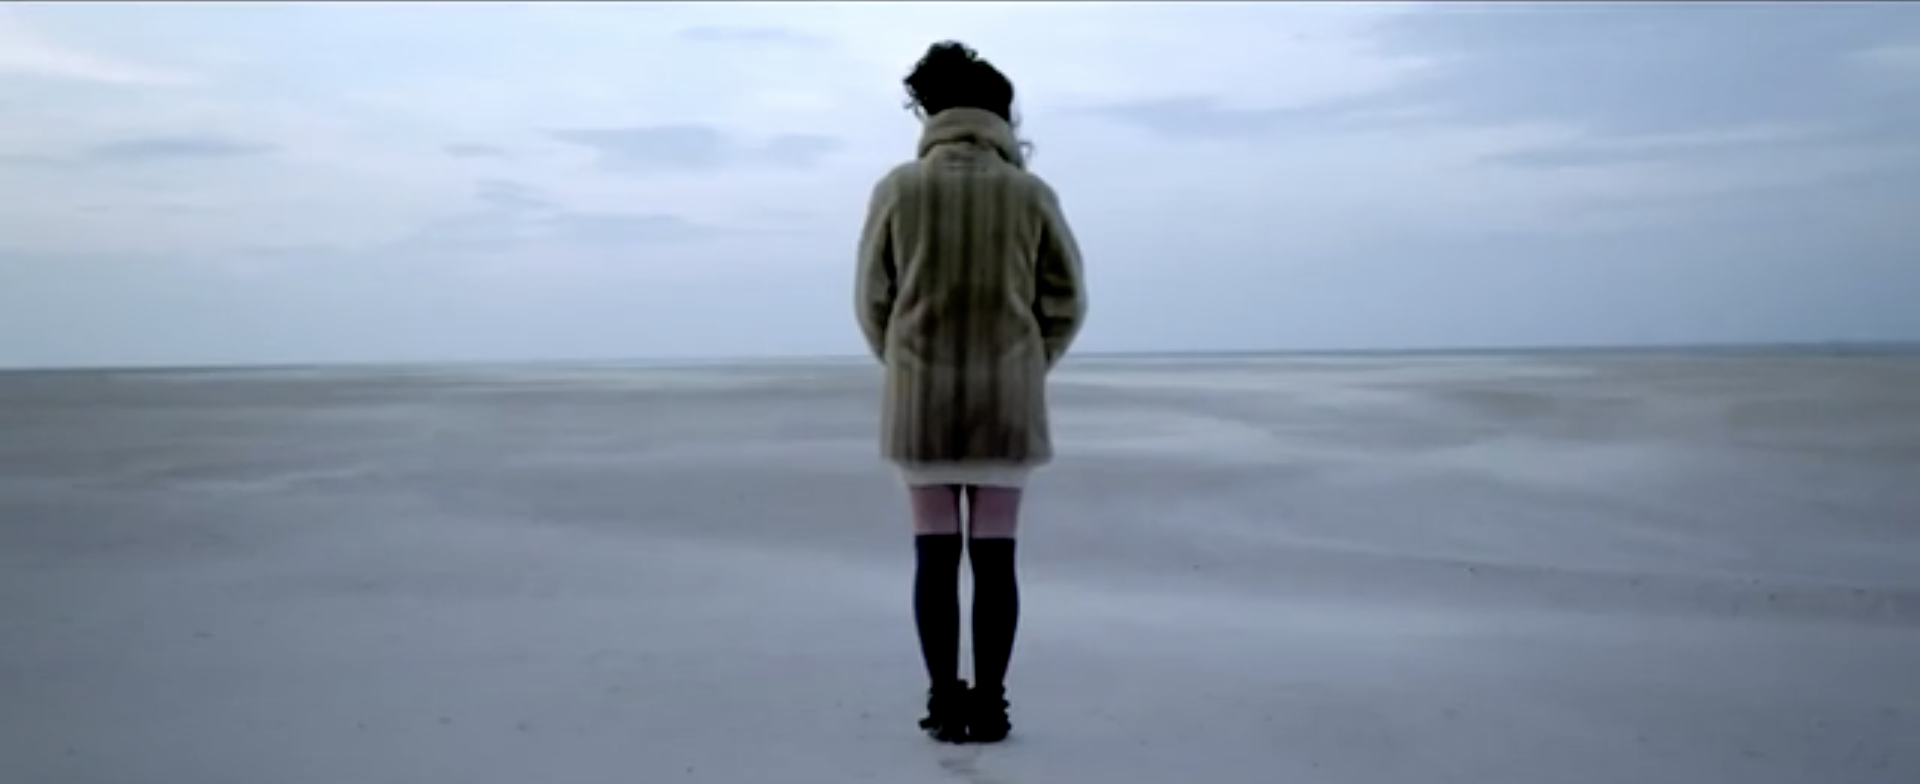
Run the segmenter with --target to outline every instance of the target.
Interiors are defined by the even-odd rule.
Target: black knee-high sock
[[[948,684],[958,679],[960,616],[958,580],[963,543],[960,533],[950,534],[925,534],[915,536],[916,568],[914,591],[914,613],[923,656],[931,684],[937,686]]]
[[[1015,540],[1011,538],[975,538],[969,542],[970,556],[974,578],[974,601],[972,622],[976,681],[979,688],[990,691],[1002,688],[1013,649],[1019,614],[1019,595],[1015,567]]]

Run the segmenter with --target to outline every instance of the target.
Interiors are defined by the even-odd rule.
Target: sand
[[[915,732],[924,687],[906,600],[912,562],[901,491],[874,454],[877,373],[861,362],[682,368],[596,366],[0,373],[0,781],[9,784],[581,784],[605,782],[1342,783],[1910,784],[1920,780],[1920,359],[1677,354],[1090,360],[1062,368],[1053,386],[1061,460],[1034,478],[1022,552],[1026,613],[1010,685],[1016,737],[997,747],[940,747]]]

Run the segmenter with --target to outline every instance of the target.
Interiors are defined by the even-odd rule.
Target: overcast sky
[[[902,107],[900,79],[931,41],[954,37],[975,46],[1016,81],[1035,170],[1054,183],[1082,241],[1092,295],[1084,351],[1243,350],[1920,338],[1920,5],[1834,3],[1370,6],[1325,4],[574,4],[476,3],[0,5],[0,366],[860,354],[851,301],[854,239],[872,180],[912,153],[918,123]]]

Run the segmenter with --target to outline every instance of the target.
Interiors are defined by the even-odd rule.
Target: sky
[[[7,3],[0,7],[0,366],[189,365],[861,355],[852,297],[855,239],[873,181],[913,154],[917,125],[899,82],[930,42],[955,38],[974,46],[1014,80],[1033,169],[1057,189],[1085,256],[1090,315],[1077,351],[1311,350],[1920,339],[1920,5],[1901,3],[1646,4],[1026,3],[207,3]]]

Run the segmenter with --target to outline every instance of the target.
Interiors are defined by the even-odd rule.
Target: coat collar
[[[924,158],[938,147],[950,145],[969,145],[986,147],[1013,165],[1024,168],[1024,157],[1021,146],[1008,122],[992,112],[975,108],[951,108],[926,118],[917,147],[918,156]]]

